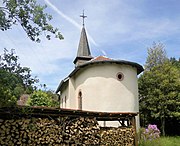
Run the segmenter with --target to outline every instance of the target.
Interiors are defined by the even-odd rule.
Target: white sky
[[[30,67],[34,76],[36,75],[40,79],[40,83],[44,84],[45,83],[49,89],[56,90],[59,83],[63,79],[74,69],[73,61],[76,55],[79,41],[82,23],[82,19],[80,17],[84,8],[86,17],[85,22],[85,26],[88,33],[88,37],[92,55],[95,56],[106,54],[109,58],[119,59],[137,62],[142,65],[145,63],[147,55],[147,47],[151,47],[153,42],[160,42],[164,43],[167,54],[170,57],[180,58],[180,1],[174,0],[130,0],[50,0],[37,0],[41,4],[48,4],[47,12],[53,16],[52,24],[60,29],[65,39],[63,40],[53,39],[49,41],[44,38],[39,44],[35,43],[28,39],[26,35],[20,27],[14,25],[13,29],[5,32],[0,31],[0,55],[3,51],[3,48],[11,49],[14,48],[20,59],[20,63],[24,66]]]

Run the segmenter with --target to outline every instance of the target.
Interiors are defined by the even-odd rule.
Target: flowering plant
[[[141,139],[146,140],[144,141],[151,140],[149,141],[154,140],[160,137],[160,131],[157,127],[157,125],[153,125],[149,124],[147,128],[142,131],[141,135]]]

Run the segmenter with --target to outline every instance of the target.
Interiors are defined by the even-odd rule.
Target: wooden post
[[[135,130],[134,142],[135,146],[138,146],[138,139],[137,135],[136,122],[135,115],[133,118],[132,116],[131,122],[132,120],[132,124]]]

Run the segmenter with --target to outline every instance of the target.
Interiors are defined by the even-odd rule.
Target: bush
[[[152,146],[158,146],[158,140],[160,136],[160,131],[157,127],[157,125],[153,125],[149,124],[147,128],[141,128],[139,134],[139,138],[140,136],[139,142],[140,146],[146,146],[144,145],[149,146],[147,145]]]
[[[53,101],[51,96],[45,92],[41,90],[37,90],[39,91],[34,91],[32,95],[30,96],[30,100],[28,102],[29,105],[32,106],[46,106],[51,107],[53,105]]]

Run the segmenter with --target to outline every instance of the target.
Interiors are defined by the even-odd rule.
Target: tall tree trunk
[[[161,128],[162,136],[165,136],[165,117],[163,115],[161,118]]]

